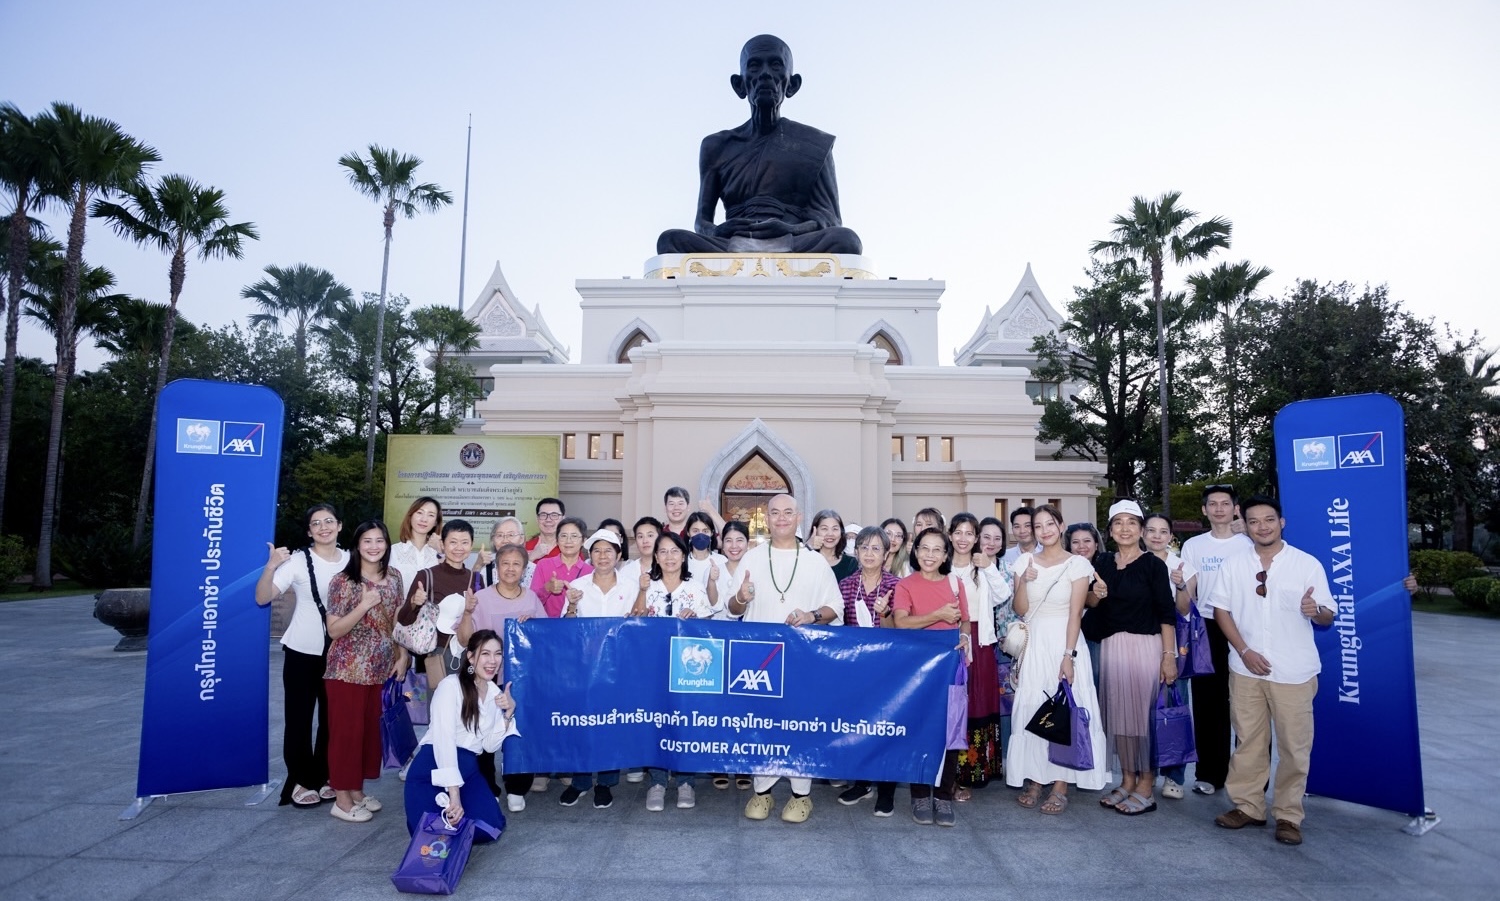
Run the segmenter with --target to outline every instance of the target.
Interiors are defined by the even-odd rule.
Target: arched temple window
[[[616,361],[618,363],[630,363],[629,354],[631,349],[650,343],[650,339],[641,329],[635,329],[621,346]]]
[[[887,365],[903,365],[904,361],[899,350],[893,340],[883,331],[879,331],[870,339],[869,343],[877,348],[885,351],[888,355]]]
[[[769,500],[779,494],[791,494],[790,483],[784,473],[759,452],[755,450],[726,479],[720,492],[719,507],[722,516],[727,520],[738,520],[748,524],[752,542],[759,543],[769,536],[767,516]]]

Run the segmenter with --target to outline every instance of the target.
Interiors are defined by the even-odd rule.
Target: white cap
[[[616,550],[620,550],[621,544],[620,538],[612,529],[602,528],[592,534],[584,544],[584,548],[591,551],[594,544],[601,539],[609,542],[615,546]]]
[[[1127,499],[1121,499],[1110,506],[1108,513],[1108,521],[1112,523],[1117,515],[1124,514],[1129,514],[1134,516],[1143,523],[1145,516],[1143,510],[1135,500]]]
[[[464,595],[454,593],[446,596],[439,603],[436,621],[436,627],[438,631],[452,635],[456,633],[456,627],[463,614],[466,603]]]

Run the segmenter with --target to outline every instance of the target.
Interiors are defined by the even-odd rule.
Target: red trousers
[[[380,727],[382,685],[363,685],[325,678],[329,717],[329,735],[328,756],[329,784],[336,790],[363,791],[364,781],[378,779],[381,775],[382,743]]]

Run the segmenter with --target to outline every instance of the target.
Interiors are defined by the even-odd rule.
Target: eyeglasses
[[[564,515],[560,512],[545,512],[537,514],[538,519],[548,520],[559,519]]]
[[[1261,597],[1266,597],[1267,593],[1266,587],[1267,575],[1267,571],[1263,570],[1257,573],[1256,578],[1258,583],[1256,587],[1256,594]]]
[[[310,521],[309,526],[312,527],[324,527],[337,525],[337,520],[333,518],[326,518],[324,519],[314,520]]]
[[[868,544],[864,545],[860,545],[855,549],[859,552],[866,552],[866,551],[884,554],[885,550],[881,545]]]
[[[921,554],[938,555],[946,555],[946,548],[939,546],[918,546],[917,553]]]

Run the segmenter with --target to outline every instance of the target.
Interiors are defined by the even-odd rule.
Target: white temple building
[[[1002,517],[1018,506],[1049,502],[1060,505],[1068,521],[1092,520],[1104,466],[1080,460],[1058,460],[1035,437],[1041,409],[1032,398],[1055,396],[1060,386],[1040,383],[1031,375],[1033,337],[1063,324],[1028,267],[1008,301],[985,316],[950,365],[940,365],[937,334],[943,281],[878,279],[866,259],[843,254],[669,254],[649,259],[642,279],[580,279],[576,283],[583,318],[579,363],[547,328],[540,305],[529,311],[516,299],[498,265],[465,314],[481,326],[480,348],[467,356],[485,393],[461,431],[491,435],[558,435],[560,488],[569,510],[590,521],[660,514],[665,489],[678,484],[761,532],[766,501],[784,489],[798,498],[805,512],[836,508],[847,523],[874,524],[893,514],[907,521],[923,506]]]

